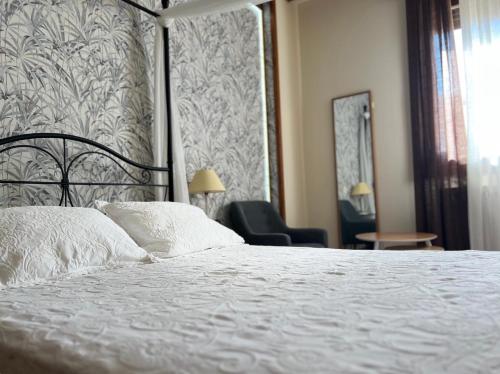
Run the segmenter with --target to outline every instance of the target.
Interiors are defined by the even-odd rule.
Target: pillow
[[[118,265],[130,263],[145,262],[149,257],[148,253],[136,245],[132,239],[118,226],[110,219],[96,209],[80,208],[46,207],[20,207],[0,209],[0,285],[12,285],[52,278],[68,273],[80,272],[107,265]]]
[[[97,206],[120,226],[135,240],[138,245],[159,257],[173,257],[210,248],[240,244],[245,243],[243,239],[233,231],[208,218],[200,208],[188,204],[169,202],[133,202],[111,203],[95,202]]]

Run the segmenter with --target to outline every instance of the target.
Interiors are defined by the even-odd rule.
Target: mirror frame
[[[375,207],[376,214],[375,219],[376,231],[380,231],[380,220],[379,216],[380,212],[379,208],[378,185],[377,163],[376,161],[374,123],[374,109],[375,107],[371,90],[366,90],[336,97],[331,100],[333,139],[334,162],[335,176],[335,180],[337,219],[337,224],[338,246],[340,248],[344,247],[342,235],[342,225],[339,201],[338,174],[336,148],[337,150],[337,144],[335,123],[335,101],[355,96],[367,94],[368,95],[370,114],[371,115],[370,122],[372,154],[373,168],[373,184]]]

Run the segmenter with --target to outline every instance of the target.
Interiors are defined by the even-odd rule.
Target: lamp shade
[[[208,169],[204,169],[196,172],[189,186],[189,194],[210,193],[225,192],[225,188],[217,175],[214,170]]]
[[[356,185],[353,188],[351,192],[351,195],[354,196],[363,196],[372,194],[372,190],[368,184],[364,182],[361,182]]]

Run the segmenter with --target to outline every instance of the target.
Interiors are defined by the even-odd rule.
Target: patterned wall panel
[[[151,163],[152,73],[154,26],[151,19],[116,0],[1,0],[0,5],[0,136],[43,131],[71,133],[99,141],[140,162]],[[220,208],[225,202],[237,199],[258,199],[267,197],[266,162],[261,70],[262,64],[259,54],[261,40],[256,15],[248,9],[240,12],[175,22],[172,32],[171,41],[173,85],[179,107],[189,178],[200,167],[214,167],[227,187],[228,193],[213,196],[212,215],[220,215]],[[4,187],[0,191],[0,204],[7,205],[47,203],[51,189]],[[3,176],[7,169],[14,176],[32,176],[53,168],[49,161],[38,155],[27,153],[22,156],[29,161],[23,166],[12,157],[1,159]],[[96,198],[120,200],[131,199],[147,200],[152,198],[150,191],[136,190],[97,189],[83,192],[79,203],[88,205]],[[92,178],[102,178],[101,169],[95,167],[80,171]],[[159,5],[155,0],[142,0],[142,4],[152,8]]]
[[[31,0],[5,0],[0,3],[0,137],[31,132],[61,132],[78,135],[98,141],[140,162],[150,164],[152,160],[150,140],[152,115],[152,62],[153,24],[150,19],[112,0],[77,1],[73,0],[45,1]],[[21,179],[38,178],[54,167],[51,161],[34,152],[24,152],[24,162],[18,162],[20,157],[2,157],[2,173]],[[34,188],[2,187],[0,198],[2,205],[54,203],[48,199],[49,189]],[[151,199],[153,194],[145,189],[87,189],[80,199],[80,204],[89,205],[95,198],[116,199]],[[79,171],[93,180],[102,178],[103,168],[93,167]],[[61,144],[52,144],[55,151],[61,148]]]
[[[222,218],[223,213],[221,209],[226,203],[235,200],[268,199],[268,173],[264,97],[262,76],[263,72],[262,37],[259,31],[259,15],[246,9],[221,15],[178,20],[173,25],[171,43],[172,62],[171,66],[173,86],[176,96],[181,119],[181,123],[189,180],[197,170],[206,167],[215,169],[226,187],[226,193],[210,195],[210,215]],[[195,196],[192,200],[195,204],[203,206],[203,199]]]

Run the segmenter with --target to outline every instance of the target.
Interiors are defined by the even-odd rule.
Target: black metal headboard
[[[0,185],[8,184],[21,185],[58,185],[61,189],[61,194],[59,205],[63,206],[74,206],[70,188],[70,186],[130,186],[153,187],[165,187],[165,196],[167,196],[168,184],[155,184],[153,181],[153,173],[169,173],[169,168],[157,167],[144,165],[129,159],[108,147],[92,140],[77,136],[65,134],[53,133],[33,133],[31,134],[24,134],[0,139],[0,155],[6,152],[16,149],[28,149],[40,152],[53,160],[62,177],[60,180],[30,180],[0,179]],[[130,182],[118,181],[111,181],[99,182],[90,180],[78,181],[73,182],[71,178],[71,172],[75,166],[89,158],[91,156],[98,156],[109,160],[115,165],[129,178]],[[35,140],[50,140],[57,139],[62,141],[62,155],[55,155],[51,150],[44,148],[40,144],[27,143],[27,141]],[[68,143],[72,142],[91,146],[86,149],[70,156],[68,152]],[[123,164],[134,168],[140,172],[140,176],[135,176],[124,167]],[[174,194],[168,193],[170,200]]]

